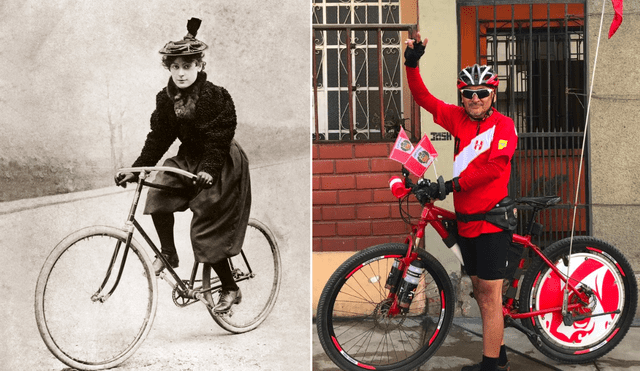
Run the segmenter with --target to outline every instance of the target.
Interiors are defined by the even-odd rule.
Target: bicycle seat
[[[518,203],[525,204],[529,205],[533,207],[542,208],[553,206],[561,201],[561,197],[555,196],[550,196],[528,197],[523,197],[515,200]]]

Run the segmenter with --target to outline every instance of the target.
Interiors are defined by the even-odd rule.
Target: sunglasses
[[[491,96],[490,95],[492,91],[491,89],[480,89],[476,90],[466,89],[462,89],[461,92],[463,97],[469,99],[473,99],[474,94],[475,95],[480,99],[487,98],[485,97]]]

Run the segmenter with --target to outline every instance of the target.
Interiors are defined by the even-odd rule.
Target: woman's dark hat
[[[174,42],[172,41],[168,42],[158,53],[169,56],[178,56],[191,55],[201,53],[209,47],[206,44],[196,39],[197,32],[202,22],[199,18],[191,18],[187,24],[187,34],[182,40]]]

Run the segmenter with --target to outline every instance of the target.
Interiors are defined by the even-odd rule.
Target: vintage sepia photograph
[[[0,277],[0,370],[286,370],[311,368],[310,222],[311,172],[309,131],[310,103],[310,9],[296,0],[272,2],[164,1],[8,1],[0,4],[0,59],[7,70],[0,79],[0,127],[0,250],[3,256]]]

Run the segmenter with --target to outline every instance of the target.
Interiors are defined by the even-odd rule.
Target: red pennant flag
[[[438,156],[437,152],[426,134],[417,145],[411,155],[404,164],[407,169],[416,176],[421,177],[434,160]]]
[[[614,34],[617,30],[621,24],[623,19],[623,0],[612,0],[612,3],[615,13],[614,17],[611,24],[608,36],[609,40]]]
[[[404,164],[410,156],[414,148],[405,132],[403,128],[401,127],[397,138],[393,148],[389,156],[389,158]]]

